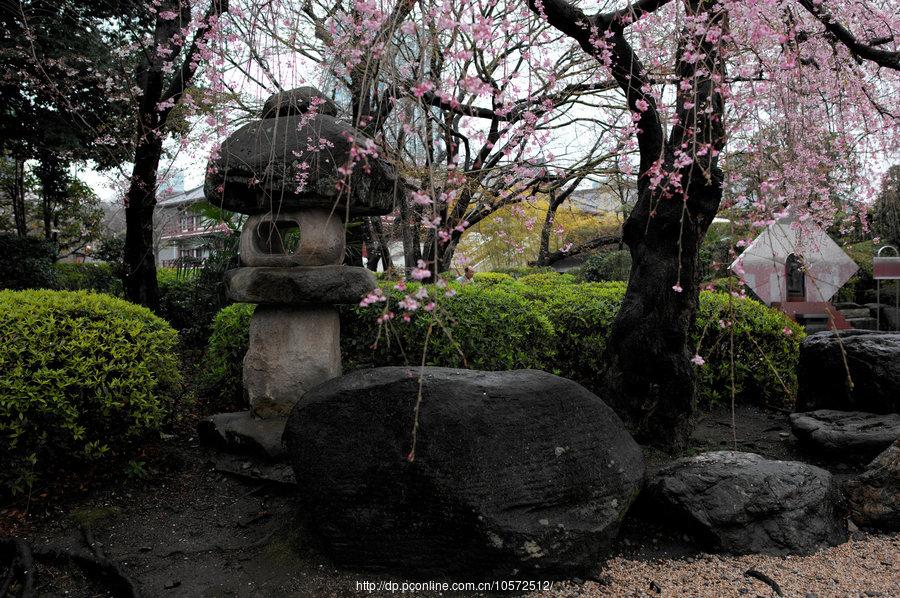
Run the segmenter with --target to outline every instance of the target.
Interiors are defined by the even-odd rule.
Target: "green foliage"
[[[864,241],[844,246],[843,249],[847,254],[860,267],[857,272],[838,292],[835,297],[834,302],[855,302],[860,304],[875,303],[877,296],[876,290],[877,282],[874,278],[873,261],[878,247],[871,241]],[[894,283],[883,284],[881,288],[881,302],[893,305],[895,300],[896,290]],[[891,253],[886,251],[885,255]]]
[[[438,306],[431,314],[421,309],[413,315],[410,322],[403,322],[400,316],[380,327],[377,318],[384,308],[383,303],[364,308],[356,306],[341,306],[341,344],[345,370],[366,367],[421,363],[427,337],[426,364],[489,370],[540,368],[547,357],[553,353],[555,341],[550,323],[536,306],[515,289],[502,284],[487,286],[477,284],[453,285],[458,295],[452,298],[444,298],[444,290],[426,287],[431,297],[437,298]],[[209,345],[202,367],[205,392],[218,402],[231,404],[240,398],[242,360],[247,348],[249,323],[254,307],[250,305],[236,304],[223,309],[214,319]],[[394,289],[394,283],[385,282],[380,285],[390,303],[390,309],[397,311],[397,303],[406,293]],[[420,287],[410,283],[408,292],[415,292]]]
[[[508,274],[497,272],[479,272],[474,274],[474,282],[484,286],[505,283],[513,281],[515,279]]]
[[[493,273],[506,274],[517,279],[526,275],[543,273],[554,272],[552,268],[548,266],[512,266],[510,267],[503,267],[492,270]]]
[[[731,230],[733,226],[729,223],[714,223],[709,227],[699,250],[699,263],[701,271],[701,280],[706,281],[729,276],[728,267],[740,252],[735,246],[736,241]]]
[[[46,291],[0,291],[0,463],[0,487],[13,493],[25,491],[45,472],[126,452],[132,443],[161,426],[180,383],[176,331],[145,308],[109,296],[84,292]]]
[[[881,190],[874,204],[873,217],[873,223],[876,234],[880,236],[883,243],[890,244],[900,248],[900,165],[895,165],[889,168],[882,181]]]
[[[561,274],[551,271],[551,272],[531,274],[522,277],[518,279],[518,283],[532,287],[540,287],[574,284],[578,281],[572,274]]]
[[[236,265],[238,235],[218,235],[211,240],[214,250],[201,268],[193,270],[187,269],[159,269],[157,273],[160,295],[160,303],[159,314],[180,332],[183,342],[190,348],[203,348],[209,340],[211,323],[219,310],[231,303],[226,294],[224,275],[226,270]]]
[[[608,335],[625,293],[625,284],[618,282],[569,284],[554,287],[546,286],[540,289],[540,294],[531,297],[542,302],[543,308],[556,332],[555,358],[547,362],[545,369],[579,382],[595,391],[599,391],[604,363],[603,359]]]
[[[97,263],[58,263],[54,265],[56,277],[56,288],[63,290],[85,290],[98,292],[120,297],[124,294],[122,280],[113,272],[113,268],[108,263]]]
[[[255,308],[254,304],[237,303],[221,309],[216,315],[212,322],[209,340],[200,375],[200,389],[201,393],[214,399],[217,405],[226,408],[235,405],[240,405],[242,396],[242,362],[248,346],[250,320]]]
[[[56,247],[42,239],[5,234],[0,234],[0,289],[22,290],[43,288],[51,289],[56,287],[56,274],[54,268],[54,264],[56,257]]]
[[[518,280],[493,275],[461,288],[457,297],[442,301],[433,318],[417,311],[409,324],[396,318],[380,328],[376,319],[385,307],[342,307],[342,351],[346,371],[361,367],[420,363],[429,325],[433,324],[426,357],[427,364],[478,369],[538,368],[570,378],[597,392],[601,392],[607,339],[626,290],[625,282],[576,283],[573,276],[551,273],[524,277]],[[703,406],[730,400],[732,385],[731,348],[734,343],[734,394],[739,401],[790,405],[796,388],[795,368],[804,331],[782,314],[750,299],[737,299],[726,293],[703,291],[700,295],[700,308],[692,345],[707,364],[698,367],[698,397]],[[205,385],[223,400],[238,401],[241,393],[241,361],[246,350],[252,305],[231,305],[217,315],[205,361]],[[405,293],[394,290],[390,282],[381,285],[393,309]],[[419,288],[412,284],[408,293]]]
[[[120,236],[110,236],[103,238],[93,252],[92,255],[95,259],[105,262],[109,265],[113,274],[123,281],[125,277],[126,271],[124,260],[124,248],[125,244],[124,235]]]
[[[437,308],[431,313],[420,310],[413,315],[409,323],[393,319],[379,331],[376,319],[383,305],[377,305],[367,308],[351,307],[342,310],[342,349],[349,367],[396,365],[401,363],[420,364],[425,353],[426,364],[487,370],[501,370],[539,367],[546,355],[552,353],[553,332],[548,320],[535,306],[520,294],[502,284],[487,288],[469,284],[458,288],[457,297],[445,298],[441,289],[426,287],[430,296],[437,299]],[[391,287],[383,288],[393,310],[407,292],[415,292],[419,285],[409,285],[409,291],[401,292]],[[370,348],[377,337],[378,341],[374,349]],[[429,342],[425,352],[426,336]]]
[[[598,253],[587,259],[581,269],[580,273],[583,280],[590,282],[613,281],[626,281],[630,278],[631,260],[630,252],[625,250]]]
[[[796,373],[800,342],[805,336],[804,329],[781,313],[753,300],[736,298],[727,293],[701,292],[697,330],[693,338],[698,353],[705,361],[705,365],[698,367],[698,397],[702,405],[730,402],[732,387],[732,360],[734,373],[733,377],[735,397],[740,401],[793,407],[797,384]]]

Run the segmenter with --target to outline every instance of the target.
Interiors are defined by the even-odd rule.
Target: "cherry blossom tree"
[[[694,399],[693,364],[702,366],[702,359],[693,358],[686,338],[696,319],[699,277],[698,258],[700,243],[723,202],[725,176],[718,161],[729,136],[740,150],[740,136],[774,122],[786,132],[789,158],[767,176],[765,192],[752,207],[763,211],[794,209],[804,218],[833,219],[836,209],[826,192],[828,169],[819,168],[821,151],[810,143],[828,137],[843,155],[852,142],[876,144],[875,133],[887,147],[897,142],[896,101],[885,98],[885,90],[897,90],[896,73],[873,72],[873,65],[896,70],[898,20],[889,3],[857,3],[843,11],[848,20],[865,24],[869,41],[859,41],[822,0],[737,2],[726,0],[641,0],[608,11],[589,14],[564,0],[529,0],[533,11],[572,39],[612,74],[628,101],[640,154],[637,175],[639,198],[622,231],[633,258],[631,278],[607,348],[606,396],[630,424],[638,439],[665,448],[676,448],[687,439]],[[729,203],[747,203],[747,197],[735,197]],[[635,48],[651,58],[646,65]],[[843,111],[838,118],[828,110],[833,107]]]
[[[411,189],[400,219],[424,223],[426,234],[421,258],[418,238],[405,239],[413,277],[428,280],[446,269],[460,236],[476,219],[537,192],[565,194],[599,169],[616,170],[635,179],[639,196],[621,232],[633,258],[631,280],[607,350],[606,397],[643,441],[674,449],[686,440],[694,402],[694,369],[703,363],[687,343],[698,305],[699,248],[711,221],[721,211],[761,228],[787,212],[822,225],[864,223],[876,173],[900,148],[900,99],[897,68],[900,21],[893,1],[877,0],[849,4],[819,0],[651,0],[590,2],[576,5],[563,0],[429,2],[356,0],[336,4],[257,2],[243,29],[249,47],[238,63],[265,87],[316,67],[328,74],[320,80],[349,105],[349,117],[399,166]],[[568,152],[561,156],[548,148],[568,137]]]
[[[621,103],[608,93],[616,85],[599,75],[589,59],[546,24],[533,18],[525,5],[514,2],[429,2],[272,3],[254,1],[243,7],[235,25],[244,39],[242,60],[233,52],[230,61],[263,89],[255,92],[258,96],[286,86],[309,82],[309,72],[327,72],[319,81],[346,109],[346,117],[365,134],[376,139],[382,152],[398,166],[410,188],[403,191],[399,213],[385,222],[372,218],[366,227],[368,247],[384,254],[383,226],[401,230],[408,271],[422,259],[435,275],[450,268],[459,240],[468,228],[506,206],[559,189],[610,168],[619,156],[610,132],[627,124],[627,118],[595,118],[602,103]],[[548,148],[551,139],[574,130],[591,131],[592,143],[577,150]]]

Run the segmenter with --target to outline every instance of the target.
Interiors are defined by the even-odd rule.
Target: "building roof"
[[[182,205],[201,201],[205,201],[204,186],[200,185],[191,189],[173,193],[158,201],[157,206],[162,208],[171,207],[176,207]]]

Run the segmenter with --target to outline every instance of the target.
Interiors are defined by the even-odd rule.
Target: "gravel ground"
[[[860,538],[809,556],[770,557],[757,555],[741,556],[724,556],[705,554],[687,558],[642,560],[636,557],[619,556],[608,561],[599,582],[588,582],[578,585],[568,583],[556,584],[551,591],[530,595],[534,598],[579,596],[630,597],[683,596],[687,597],[776,596],[774,589],[764,582],[744,575],[751,569],[766,575],[780,587],[784,596],[806,598],[868,597],[873,596],[900,597],[900,534],[867,536],[857,533]]]

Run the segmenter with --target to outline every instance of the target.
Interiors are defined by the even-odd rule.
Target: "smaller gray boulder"
[[[883,415],[861,412],[848,412],[824,409],[803,413],[790,414],[790,421],[793,432],[802,445],[818,454],[824,454],[832,458],[848,461],[862,459],[868,460],[881,452],[900,436],[900,415],[896,414]]]
[[[248,411],[223,413],[205,418],[198,423],[198,434],[201,442],[227,452],[256,456],[272,460],[278,460],[283,453],[282,437],[286,420],[282,418],[263,419],[255,417]]]
[[[848,535],[844,500],[831,474],[823,469],[799,462],[768,460],[757,454],[727,451],[718,451],[679,460],[661,470],[651,481],[647,489],[647,498],[655,514],[662,520],[694,535],[713,549],[731,553],[809,554],[824,546],[832,546],[845,542]]]
[[[855,523],[861,526],[878,528],[893,531],[900,531],[900,439],[898,439],[872,461],[861,475],[845,484],[849,500],[851,517]]]

